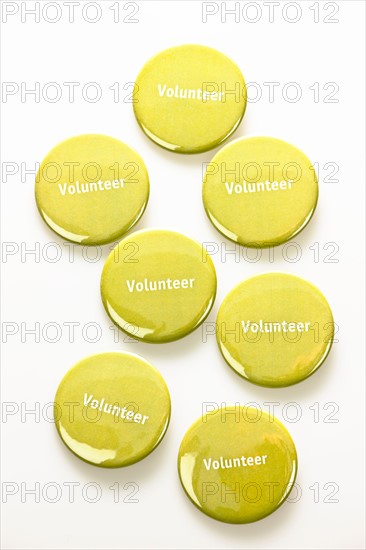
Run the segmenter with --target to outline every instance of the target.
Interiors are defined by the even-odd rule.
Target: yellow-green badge
[[[134,94],[134,111],[138,122],[145,134],[160,146],[178,153],[199,153],[217,146],[230,136],[236,129],[240,123],[246,109],[246,88],[244,79],[238,66],[226,56],[214,49],[199,45],[184,45],[165,50],[154,57],[147,62],[136,79]]]
[[[225,237],[248,247],[266,247],[278,245],[294,237],[307,225],[315,210],[318,196],[318,184],[315,170],[310,161],[303,152],[286,142],[268,137],[251,137],[236,140],[221,149],[207,166],[203,184],[203,200],[206,213],[213,224]]]
[[[161,375],[154,367],[137,355],[118,352],[110,352],[90,356],[77,363],[65,376],[59,385],[55,399],[54,414],[57,429],[62,440],[71,451],[80,458],[94,465],[109,468],[126,466],[141,460],[154,450],[163,438],[170,420],[170,398],[168,389]]]
[[[144,162],[136,152],[125,144],[114,138],[102,135],[91,134],[74,137],[61,143],[51,150],[42,162],[36,178],[35,193],[37,205],[41,216],[51,229],[67,240],[85,245],[97,245],[107,243],[120,238],[136,223],[143,213],[147,204],[149,193],[149,178]]]
[[[276,510],[287,498],[294,484],[297,471],[297,454],[292,438],[284,426],[275,418],[256,408],[245,407],[237,405],[210,410],[193,424],[184,437],[179,450],[178,467],[181,482],[189,498],[201,511],[214,519],[229,523],[249,523],[262,519]]]
[[[320,291],[311,284],[298,277],[283,273],[266,273],[248,279],[236,286],[225,298],[219,310],[217,318],[217,339],[220,350],[227,363],[239,374],[251,382],[262,386],[275,387],[289,386],[307,378],[319,368],[329,353],[334,338],[334,325],[332,313],[328,303]]]
[[[106,261],[101,280],[101,293],[105,308],[114,323],[131,336],[141,340],[155,343],[172,341],[182,337],[194,330],[207,316],[213,304],[216,292],[216,275],[213,263],[202,245],[179,233],[163,230],[144,230],[135,233],[121,241],[110,254]]]

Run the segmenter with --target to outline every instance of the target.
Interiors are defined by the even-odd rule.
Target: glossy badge
[[[102,135],[89,134],[77,136],[62,142],[49,152],[43,161],[37,175],[35,189],[36,202],[41,216],[51,229],[67,240],[85,245],[97,245],[107,243],[120,238],[137,222],[145,210],[149,195],[149,178],[144,162],[138,154],[128,146],[114,138]]]
[[[199,45],[184,45],[165,50],[154,57],[147,62],[136,79],[134,94],[134,110],[138,123],[149,138],[162,147],[178,153],[199,153],[218,146],[234,132],[242,120],[246,106],[246,88],[244,79],[238,66],[225,55],[214,49]]]
[[[179,339],[192,331],[206,318],[213,304],[216,292],[216,275],[213,262],[202,245],[179,233],[163,230],[144,230],[135,233],[121,241],[110,254],[104,266],[101,281],[101,291],[104,307],[114,323],[131,336],[144,341],[158,343]]]
[[[316,172],[310,161],[303,152],[286,142],[271,137],[251,137],[239,139],[227,145],[218,152],[207,166],[203,184],[203,201],[206,212],[213,225],[226,237],[242,245],[249,247],[266,247],[278,245],[294,237],[307,225],[315,210],[318,197],[318,185]]]
[[[300,382],[314,373],[322,365],[330,350],[334,335],[334,324],[331,310],[324,296],[315,286],[296,276],[283,273],[266,273],[248,279],[239,284],[226,296],[219,310],[217,318],[217,339],[220,350],[227,363],[239,374],[251,382],[262,386],[275,387],[287,386]]]
[[[162,439],[168,427],[170,416],[170,398],[168,389],[161,375],[154,367],[137,355],[118,352],[111,352],[90,356],[77,363],[65,376],[60,384],[55,398],[54,413],[55,421],[58,432],[65,445],[76,455],[83,460],[97,466],[111,468],[126,466],[141,460],[154,450]]]
[[[262,519],[276,510],[287,498],[295,481],[297,470],[297,456],[295,446],[289,433],[277,419],[258,409],[235,405],[209,411],[196,421],[185,435],[179,449],[178,462],[179,475],[184,489],[190,499],[202,512],[215,519],[223,522],[240,524],[253,522]]]

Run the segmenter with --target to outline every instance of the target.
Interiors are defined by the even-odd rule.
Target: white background
[[[6,248],[15,254],[3,256],[3,331],[18,331],[13,335],[3,334],[2,401],[16,403],[13,415],[2,418],[3,481],[20,490],[3,504],[3,547],[7,549],[288,549],[363,549],[363,470],[364,360],[363,291],[364,109],[364,1],[337,2],[338,14],[331,16],[334,3],[299,2],[302,14],[298,22],[288,23],[295,11],[282,12],[286,2],[276,8],[274,22],[269,22],[269,8],[257,1],[262,16],[255,24],[232,16],[222,23],[219,13],[202,22],[202,2],[139,1],[138,23],[113,22],[112,1],[98,2],[103,15],[98,23],[89,23],[81,17],[82,0],[72,24],[68,23],[68,10],[60,1],[62,20],[53,24],[27,15],[23,23],[19,12],[2,24],[2,81],[26,84],[28,88],[56,81],[65,94],[54,104],[41,97],[38,103],[30,95],[22,102],[20,93],[2,99],[2,162],[23,163],[28,170],[61,140],[81,133],[100,133],[113,136],[133,146],[144,157],[151,179],[151,195],[148,207],[136,230],[153,226],[180,231],[202,242],[216,243],[219,248],[233,246],[216,232],[204,214],[201,199],[202,163],[211,159],[215,151],[195,156],[180,156],[160,149],[144,136],[135,121],[131,104],[125,101],[124,83],[133,82],[145,61],[160,50],[184,43],[200,43],[217,48],[237,62],[247,80],[261,86],[262,99],[249,102],[243,123],[232,138],[253,134],[277,136],[299,146],[320,168],[320,199],[314,219],[295,241],[302,254],[298,262],[284,261],[283,254],[293,257],[295,249],[276,247],[272,263],[266,250],[256,262],[213,254],[218,276],[218,296],[208,321],[213,322],[225,294],[244,277],[272,269],[291,272],[310,280],[326,294],[339,327],[338,339],[323,367],[312,377],[297,386],[276,390],[257,387],[244,381],[223,362],[213,336],[202,342],[202,329],[175,343],[156,345],[115,340],[110,324],[99,297],[99,277],[109,248],[103,247],[103,258],[95,263],[85,260],[82,248],[76,247],[74,261],[69,260],[69,247],[40,220],[34,201],[34,176],[17,173],[2,183],[2,237]],[[301,497],[296,503],[285,503],[275,514],[249,526],[220,524],[200,513],[185,496],[176,473],[176,455],[183,433],[200,414],[203,402],[251,403],[279,402],[275,415],[286,424],[298,448]],[[62,444],[51,421],[14,412],[51,402],[61,378],[72,365],[86,355],[107,350],[124,350],[140,354],[160,369],[170,389],[173,407],[171,424],[165,439],[155,452],[137,465],[118,470],[97,469],[78,460]],[[138,483],[138,503],[114,502],[111,484]],[[57,483],[63,490],[57,503],[48,502],[56,494],[52,489],[36,503],[34,495],[22,495],[21,484],[30,489],[37,481],[42,489],[49,483]],[[32,328],[38,321],[41,330],[51,322],[60,326],[59,342],[51,343],[55,329],[35,340],[34,335],[21,335],[21,328]],[[102,87],[103,97],[95,104],[83,98],[80,89],[91,80]],[[81,489],[89,482],[98,483],[103,494],[96,504],[85,501]],[[285,101],[281,92],[288,82],[297,82],[303,91],[298,102]],[[87,342],[81,331],[86,323],[98,323],[102,335],[96,343]],[[79,82],[74,103],[70,103],[64,82]],[[340,86],[332,104],[323,100],[334,88],[323,89],[331,81]],[[335,264],[325,260],[327,243],[336,243]],[[121,100],[115,104],[110,88],[117,81],[121,85]],[[69,502],[66,482],[77,482],[74,503]],[[76,322],[75,341],[70,343],[65,322]],[[331,172],[327,163],[336,163],[340,168],[332,183],[325,179]],[[56,249],[46,248],[49,242],[57,243],[60,261],[48,261]],[[270,101],[266,82],[277,82],[274,101]],[[337,403],[332,423],[323,421],[336,405],[324,410],[327,403]],[[39,245],[40,257],[20,253]],[[320,259],[314,262],[314,243],[319,243]],[[319,102],[310,87],[319,82]],[[121,19],[132,10],[121,3]],[[14,5],[32,7],[34,2],[10,2]],[[323,22],[326,15],[338,20],[337,24]],[[313,22],[316,3],[319,8],[319,22]],[[319,423],[314,420],[314,408],[319,407]],[[248,11],[245,19],[254,19],[255,11]],[[340,488],[327,503],[335,484]],[[319,503],[313,495],[319,486]],[[97,333],[90,328],[89,341]],[[291,421],[301,411],[301,419]],[[129,493],[122,489],[122,499]]]

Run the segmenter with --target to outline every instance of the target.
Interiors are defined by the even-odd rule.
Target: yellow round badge
[[[64,141],[51,150],[42,162],[36,178],[35,191],[36,202],[41,216],[51,229],[65,239],[84,245],[97,245],[107,243],[120,238],[137,222],[145,210],[149,195],[149,178],[144,162],[134,150],[120,141],[108,136],[92,134],[77,136]]]
[[[332,313],[328,303],[320,291],[311,284],[296,276],[283,273],[267,273],[247,279],[235,287],[225,298],[219,310],[217,318],[217,339],[220,350],[227,363],[239,374],[251,382],[262,386],[275,387],[289,386],[305,379],[315,372],[325,360],[332,345],[335,329]]]
[[[154,450],[162,439],[168,427],[170,416],[170,398],[168,389],[160,373],[141,357],[133,354],[117,352],[110,352],[90,356],[80,361],[65,375],[57,390],[54,406],[54,416],[57,430],[62,440],[71,451],[80,458],[94,465],[109,468],[127,466],[142,459]]]
[[[196,421],[186,433],[180,446],[178,458],[178,471],[184,489],[190,499],[202,512],[215,519],[223,522],[240,524],[253,522],[262,519],[276,510],[287,498],[295,482],[297,470],[297,454],[292,438],[286,429],[278,420],[259,409],[235,405],[209,411]]]
[[[216,275],[213,262],[202,245],[177,232],[153,229],[136,232],[127,237],[117,245],[106,260],[101,279],[101,293],[105,309],[113,322],[132,337],[149,342],[168,342],[182,337],[194,330],[207,316],[213,304],[216,292]]]
[[[230,136],[236,129],[242,120],[246,106],[246,88],[244,79],[238,66],[225,55],[214,49],[199,45],[184,45],[165,50],[154,57],[147,62],[136,79],[134,94],[134,111],[138,122],[145,134],[160,146],[178,153],[199,153],[217,146]]]
[[[238,139],[222,148],[207,166],[203,182],[203,201],[206,212],[211,222],[225,237],[248,247],[266,247],[278,245],[293,238],[307,225],[315,210],[318,197],[318,183],[315,169],[303,152],[286,142],[271,137],[252,137]]]

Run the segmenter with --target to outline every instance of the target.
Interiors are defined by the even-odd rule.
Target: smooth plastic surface
[[[207,166],[203,182],[203,201],[206,212],[213,225],[226,237],[242,245],[259,248],[279,245],[295,237],[309,222],[316,207],[318,196],[318,183],[315,169],[304,153],[289,143],[271,137],[249,137],[236,140],[221,149]]]
[[[110,254],[106,261],[101,278],[101,294],[105,309],[115,324],[132,337],[149,342],[159,343],[179,339],[192,331],[200,325],[209,313],[216,295],[216,275],[213,263],[203,246],[182,234],[166,230],[152,229],[135,232],[121,241]]]
[[[278,509],[288,496],[296,479],[297,467],[297,454],[292,438],[286,429],[277,419],[258,409],[236,405],[212,410],[197,420],[186,433],[179,449],[178,462],[179,475],[184,489],[191,500],[202,512],[215,519],[228,523],[248,523],[262,519]]]
[[[160,373],[151,365],[139,356],[127,353],[110,352],[90,356],[80,361],[65,375],[58,388],[55,399],[54,412],[56,427],[62,440],[69,449],[81,459],[97,466],[112,468],[130,465],[142,459],[152,452],[162,439],[168,427],[171,409],[169,391]]]
[[[205,46],[189,44],[171,48],[156,55],[146,63],[137,77],[134,92],[134,110],[137,121],[147,136],[159,145],[169,150],[180,153],[200,153],[219,145],[235,131],[243,118],[247,102],[245,81],[238,66],[221,52]]]
[[[220,307],[217,318],[217,339],[220,350],[227,363],[239,374],[251,382],[264,386],[273,387],[289,386],[303,380],[311,375],[321,366],[328,354],[332,345],[335,327],[330,306],[321,292],[310,283],[294,275],[283,273],[267,273],[249,278],[238,285],[227,295]]]
[[[75,136],[64,141],[51,150],[42,162],[36,178],[35,193],[37,206],[42,217],[52,230],[67,240],[85,245],[97,245],[111,242],[122,237],[141,217],[147,205],[149,194],[149,178],[144,162],[138,154],[127,145],[112,137],[94,134]]]

